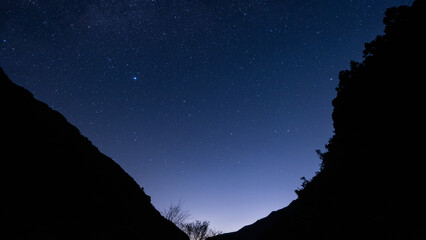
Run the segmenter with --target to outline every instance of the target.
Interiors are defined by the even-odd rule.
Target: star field
[[[98,147],[101,151],[115,160],[143,187],[157,209],[161,210],[181,200],[194,219],[209,220],[214,228],[227,232],[236,230],[286,205],[297,196],[292,192],[300,185],[302,176],[311,177],[318,170],[320,161],[314,149],[322,149],[332,135],[331,104],[337,84],[338,72],[348,68],[350,60],[360,60],[364,43],[383,33],[382,17],[386,8],[399,5],[401,1],[346,0],[306,1],[287,0],[283,1],[253,0],[214,1],[112,0],[91,1],[35,0],[25,1],[5,0],[0,3],[0,65],[14,82],[30,90],[36,97],[61,113]]]

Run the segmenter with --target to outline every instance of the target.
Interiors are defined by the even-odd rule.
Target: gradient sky
[[[386,8],[410,2],[398,0],[227,0],[27,0],[0,0],[0,65],[14,82],[30,90],[35,97],[61,113],[103,152],[117,162],[143,187],[157,209],[162,210],[182,200],[182,208],[190,212],[194,220],[209,220],[213,228],[225,232],[234,231],[287,205],[296,197],[294,190],[300,186],[302,175],[310,179],[319,169],[320,161],[314,150],[322,149],[332,135],[331,104],[338,81],[338,72],[348,68],[350,60],[361,60],[364,43],[383,33],[382,19]]]

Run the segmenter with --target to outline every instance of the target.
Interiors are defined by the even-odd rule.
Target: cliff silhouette
[[[2,226],[0,238],[5,240],[18,239],[178,239],[185,240],[189,238],[171,222],[163,218],[151,204],[150,199],[133,179],[114,161],[100,152],[97,148],[60,114],[34,98],[30,92],[10,81],[0,67],[1,134],[2,142],[1,172]]]
[[[210,239],[216,240],[305,239],[426,239],[425,199],[424,138],[424,101],[425,95],[423,87],[425,59],[425,1],[416,1],[410,6],[402,6],[388,9],[384,17],[385,33],[366,45],[362,62],[351,62],[350,69],[340,72],[336,98],[332,102],[334,109],[332,114],[334,129],[334,134],[327,144],[325,153],[318,152],[322,162],[319,170],[311,180],[305,180],[301,188],[296,190],[299,197],[285,208],[274,212],[262,219],[233,233],[224,234]]]

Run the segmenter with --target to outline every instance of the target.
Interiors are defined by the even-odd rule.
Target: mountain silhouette
[[[210,240],[314,239],[426,239],[426,208],[424,153],[425,95],[423,86],[426,48],[425,22],[425,1],[416,1],[410,6],[402,6],[388,9],[384,17],[385,34],[366,44],[362,63],[352,62],[350,70],[340,72],[336,98],[332,102],[334,109],[332,114],[334,129],[334,134],[327,144],[325,153],[318,152],[322,162],[319,170],[311,180],[305,180],[301,188],[296,190],[299,197],[283,209],[273,212],[268,216],[235,232],[214,237]]]
[[[174,239],[185,240],[189,238],[171,222],[163,218],[151,204],[150,199],[132,178],[114,161],[100,152],[97,148],[60,114],[34,98],[30,92],[10,81],[0,67],[1,119],[1,191],[2,207],[1,216],[3,220],[0,238],[5,240],[14,239]]]

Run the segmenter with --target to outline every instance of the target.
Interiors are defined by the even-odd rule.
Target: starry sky
[[[35,97],[61,113],[104,153],[113,159],[139,183],[151,197],[153,205],[160,211],[181,200],[183,209],[189,211],[193,220],[208,220],[213,228],[225,232],[234,231],[287,205],[297,197],[293,191],[301,185],[301,177],[311,178],[319,168],[320,160],[315,153],[315,149],[322,149],[332,135],[331,104],[338,81],[338,72],[348,68],[350,60],[361,60],[364,43],[372,40],[385,29],[382,20],[386,8],[410,3],[402,0],[130,0],[0,0],[0,65],[14,82],[30,90]]]

